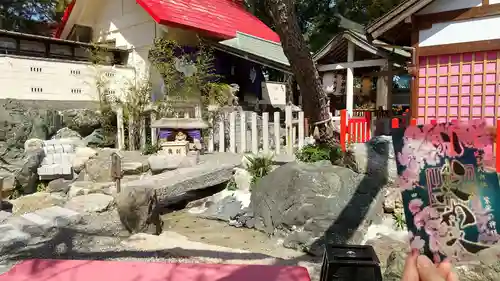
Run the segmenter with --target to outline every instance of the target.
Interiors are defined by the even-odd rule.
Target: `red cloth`
[[[0,281],[311,281],[306,268],[297,266],[238,265],[212,264],[184,264],[153,262],[95,261],[91,260],[25,260],[15,266],[7,273],[0,275]]]

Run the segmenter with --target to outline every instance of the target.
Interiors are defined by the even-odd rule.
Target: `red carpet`
[[[59,260],[26,260],[18,264],[5,274],[0,275],[0,281],[311,281],[306,269],[298,266],[237,265],[209,264],[189,264],[133,262],[109,261]]]

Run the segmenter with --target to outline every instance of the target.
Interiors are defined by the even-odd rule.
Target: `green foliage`
[[[403,230],[406,226],[405,216],[404,215],[402,211],[398,211],[400,212],[395,212],[393,215],[394,222],[394,226],[399,230]]]
[[[147,142],[145,148],[142,153],[144,155],[149,155],[156,154],[161,148],[159,144],[156,144],[154,145],[149,142]]]
[[[47,24],[49,22],[59,21],[59,15],[56,8],[58,4],[61,0],[2,0],[0,3],[0,25],[2,29],[5,29],[20,32],[41,35],[50,36],[52,31]]]
[[[337,159],[341,153],[340,147],[332,147],[325,144],[310,144],[303,147],[303,148],[296,152],[297,159],[303,162],[309,163],[316,162],[324,160],[328,160]]]
[[[208,97],[211,92],[213,94],[219,85],[213,82],[217,80],[219,76],[215,74],[213,53],[211,49],[203,44],[200,44],[195,52],[191,53],[185,53],[181,47],[174,41],[161,38],[156,40],[149,52],[148,59],[162,78],[164,83],[165,96],[170,101],[200,100],[201,95]],[[179,71],[179,66],[184,66],[185,72]]]
[[[335,15],[340,15],[361,24],[365,25],[379,17],[403,1],[401,0],[338,0],[334,1],[328,0],[296,0],[295,3],[299,26],[312,51],[316,51],[329,41],[334,35],[340,31],[341,19]],[[269,26],[273,27],[272,21],[265,6],[265,0],[246,0],[248,8],[260,19]]]
[[[310,144],[305,146],[295,154],[297,159],[303,162],[310,163],[316,162],[324,160],[328,160],[334,165],[350,168],[354,171],[358,172],[358,168],[352,151],[349,149],[344,153],[339,145],[335,145],[333,146],[326,143],[320,143],[318,144]]]
[[[37,185],[36,190],[36,192],[44,192],[46,190],[46,186],[45,183],[41,182],[40,181]]]
[[[256,183],[260,179],[267,175],[272,171],[273,161],[273,155],[245,155],[246,163],[246,169],[252,177],[251,182],[252,185]]]

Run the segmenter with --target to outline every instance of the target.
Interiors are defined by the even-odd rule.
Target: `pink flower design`
[[[420,199],[412,199],[409,203],[409,208],[410,212],[414,215],[419,212],[420,212],[421,208],[422,204],[423,206],[423,201]]]
[[[412,237],[410,245],[411,249],[415,249],[419,250],[423,248],[424,248],[425,244],[425,240],[423,240],[419,235]]]

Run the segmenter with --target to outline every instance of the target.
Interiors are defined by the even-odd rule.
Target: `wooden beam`
[[[383,66],[387,63],[387,59],[374,59],[376,60],[371,60],[357,61],[338,63],[334,64],[318,65],[318,71],[322,72],[340,70],[351,68],[361,68],[379,66]]]
[[[494,39],[490,40],[487,40],[471,42],[461,43],[446,44],[435,46],[419,47],[419,56],[427,56],[436,55],[453,54],[470,52],[489,51],[494,51],[500,49],[500,39]]]
[[[489,5],[489,0],[482,0],[482,6],[486,6]]]

